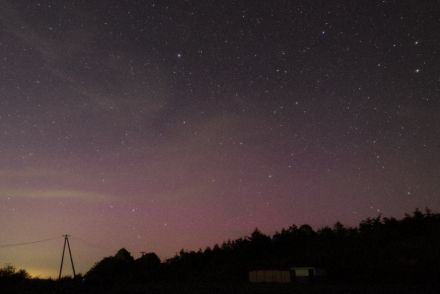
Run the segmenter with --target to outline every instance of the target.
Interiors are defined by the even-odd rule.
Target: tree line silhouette
[[[361,286],[393,283],[397,285],[438,285],[440,278],[440,215],[427,209],[423,211],[417,210],[401,219],[380,216],[365,219],[356,227],[347,227],[338,222],[331,227],[325,227],[315,230],[308,224],[299,226],[293,225],[270,236],[256,229],[249,236],[224,242],[202,250],[192,251],[181,250],[177,255],[162,262],[154,252],[144,254],[136,259],[123,247],[113,256],[107,257],[96,263],[84,276],[80,275],[72,279],[67,278],[57,281],[31,279],[26,270],[17,270],[11,266],[6,266],[0,269],[0,289],[14,289],[8,293],[22,293],[24,289],[33,293],[57,293],[55,289],[63,289],[63,293],[125,293],[127,287],[139,286],[139,293],[210,293],[213,285],[237,285],[230,288],[239,293],[273,293],[273,287],[264,292],[252,287],[269,287],[269,285],[253,286],[247,283],[249,270],[267,269],[288,269],[294,266],[311,266],[323,268],[327,271],[326,284],[341,285],[352,284]],[[288,293],[291,289],[277,288],[276,293]],[[193,285],[206,285],[211,288],[198,288]],[[414,293],[407,288],[400,289],[405,293]],[[215,290],[219,293],[232,293],[228,290]],[[336,288],[332,291],[340,292],[340,288]],[[321,293],[326,293],[329,289],[324,289]],[[188,287],[186,292],[181,287]],[[376,288],[375,293],[381,292]]]
[[[374,218],[368,218],[360,223],[358,227],[346,227],[338,222],[332,227],[325,227],[315,230],[308,224],[299,226],[293,225],[288,228],[269,236],[256,229],[250,236],[224,242],[202,250],[194,251],[181,250],[176,256],[161,262],[156,253],[148,253],[135,260],[126,249],[119,250],[115,256],[105,258],[94,266],[85,276],[86,281],[93,284],[134,283],[189,282],[239,283],[247,281],[249,270],[260,269],[287,269],[293,266],[314,266],[324,268],[328,274],[327,279],[332,281],[355,282],[436,282],[440,277],[440,214],[431,212],[427,208],[424,212],[417,210],[401,219],[378,216]]]

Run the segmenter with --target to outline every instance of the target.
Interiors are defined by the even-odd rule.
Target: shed
[[[303,267],[294,267],[290,268],[291,276],[292,280],[299,282],[312,282],[316,279],[319,279],[326,275],[326,274],[325,270],[315,267],[310,267],[305,266]]]
[[[254,270],[249,272],[249,281],[252,283],[289,283],[292,281],[291,278],[291,274],[289,270]]]
[[[262,269],[249,271],[249,282],[254,283],[279,283],[304,282],[308,283],[313,282],[317,279],[319,279],[325,275],[325,271],[319,268],[315,267],[292,267],[288,269]]]

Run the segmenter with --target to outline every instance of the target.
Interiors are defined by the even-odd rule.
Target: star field
[[[440,155],[440,9],[437,1],[144,1],[53,1],[5,0],[0,2],[0,224],[0,244],[48,238],[72,233],[72,249],[80,271],[84,273],[99,259],[125,247],[136,255],[141,251],[155,251],[163,258],[172,256],[182,248],[196,249],[249,234],[256,226],[268,234],[292,224],[331,225],[337,221],[351,225],[378,213],[397,217],[418,208],[440,209]],[[63,240],[29,247],[0,248],[0,264],[9,263],[25,268],[35,275],[56,275]]]

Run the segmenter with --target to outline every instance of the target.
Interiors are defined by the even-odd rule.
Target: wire
[[[108,247],[103,245],[88,241],[89,240],[84,239],[74,235],[70,235],[71,239],[80,241],[81,242],[84,244],[97,250],[102,250],[102,249],[110,251],[115,251],[115,249],[111,247]]]
[[[46,242],[59,239],[65,237],[55,237],[57,238],[52,238],[44,239],[33,241],[17,243],[4,244],[0,244],[0,248],[16,247],[21,246],[31,245],[33,244]]]

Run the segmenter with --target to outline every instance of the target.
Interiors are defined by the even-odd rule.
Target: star
[[[60,226],[92,241],[133,248],[146,246],[137,236],[148,236],[148,246],[165,260],[183,247],[189,250],[206,247],[231,237],[243,237],[257,226],[274,232],[294,223],[329,226],[339,220],[349,226],[356,226],[363,217],[376,217],[378,210],[386,216],[400,216],[422,206],[440,210],[437,179],[431,174],[438,169],[437,148],[440,144],[437,64],[440,46],[434,11],[427,5],[416,3],[409,10],[404,0],[382,3],[384,9],[371,9],[375,4],[351,6],[343,1],[327,5],[304,5],[291,1],[255,1],[246,6],[240,1],[224,1],[215,5],[206,5],[199,1],[173,1],[22,1],[2,1],[0,12],[2,38],[0,42],[0,218],[11,221],[1,223],[0,236],[16,240],[60,234]],[[35,248],[27,247],[14,252],[0,253],[0,258],[30,269],[47,268],[55,278],[59,256],[46,256]],[[79,270],[85,274],[96,261],[97,256],[78,245]],[[423,187],[423,197],[417,197],[415,187]],[[394,12],[390,14],[384,27],[384,15],[391,7]],[[22,256],[38,256],[42,258],[26,259]]]

